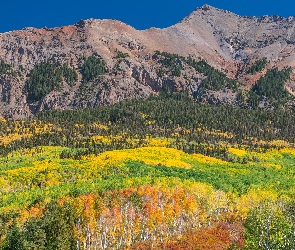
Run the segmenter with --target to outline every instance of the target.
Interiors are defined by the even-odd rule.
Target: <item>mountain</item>
[[[295,175],[295,124],[293,87],[294,83],[293,62],[293,18],[267,17],[243,17],[205,5],[172,27],[139,31],[121,22],[109,20],[85,20],[71,26],[52,29],[38,29],[32,28],[1,34],[0,57],[1,114],[0,125],[0,250],[59,249],[131,249],[209,249],[213,250],[244,249],[295,249],[295,202],[294,197]]]
[[[13,118],[24,118],[43,110],[84,108],[111,104],[127,98],[140,97],[144,98],[152,94],[156,94],[164,88],[169,88],[178,91],[184,90],[199,100],[215,104],[228,104],[236,106],[252,107],[252,95],[247,92],[252,89],[258,107],[272,108],[272,94],[261,91],[259,87],[251,88],[257,81],[267,75],[268,70],[278,68],[277,72],[269,72],[274,75],[285,67],[295,67],[295,17],[284,18],[277,16],[249,17],[237,15],[208,5],[204,5],[173,26],[163,29],[153,28],[146,30],[138,30],[117,20],[82,20],[75,24],[63,27],[38,29],[29,27],[24,29],[0,34],[0,111],[3,116]],[[290,76],[284,78],[283,86],[275,87],[291,94],[295,92],[295,74],[289,70]],[[94,67],[102,69],[96,75],[86,76],[87,68],[91,71]],[[292,103],[292,98],[287,99],[283,105]],[[275,100],[288,95],[284,93]],[[261,82],[269,82],[268,77]],[[259,67],[255,70],[255,62]],[[254,72],[250,70],[254,64]],[[69,81],[69,74],[73,77]]]

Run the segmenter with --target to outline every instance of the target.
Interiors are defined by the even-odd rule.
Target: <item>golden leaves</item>
[[[119,165],[128,160],[144,162],[145,164],[156,165],[161,165],[169,167],[174,167],[189,168],[191,167],[189,163],[185,162],[186,154],[181,151],[172,148],[156,147],[142,147],[144,148],[131,149],[117,150],[105,152],[98,156],[90,156],[84,158],[91,161],[89,165],[93,167],[102,166],[108,166],[111,164]]]
[[[232,148],[228,148],[228,151],[232,154],[236,155],[240,157],[245,156],[247,153],[247,151],[243,149]]]

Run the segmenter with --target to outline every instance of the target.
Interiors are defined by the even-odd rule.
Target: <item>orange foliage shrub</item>
[[[129,249],[134,250],[224,250],[229,249],[230,246],[235,245],[236,249],[242,249],[243,245],[243,228],[241,223],[231,224],[226,223],[222,223],[217,226],[212,228],[201,229],[196,231],[191,231],[186,233],[180,237],[174,237],[166,240],[162,243],[154,244],[154,245],[150,242],[143,242],[135,244]]]

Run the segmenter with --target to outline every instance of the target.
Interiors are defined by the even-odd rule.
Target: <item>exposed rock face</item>
[[[268,68],[274,67],[295,66],[295,17],[283,18],[278,16],[244,17],[206,5],[196,10],[177,24],[165,29],[152,28],[148,30],[139,31],[121,22],[113,20],[83,20],[74,25],[50,29],[46,28],[40,29],[31,28],[0,34],[0,58],[18,68],[21,64],[27,71],[23,78],[1,76],[0,81],[0,111],[3,115],[15,118],[26,117],[42,110],[53,109],[72,109],[107,105],[130,97],[146,97],[152,93],[157,93],[165,86],[171,86],[176,90],[186,89],[191,93],[197,93],[198,85],[203,76],[194,72],[188,67],[184,68],[182,76],[178,77],[167,76],[159,77],[157,73],[159,66],[153,58],[155,50],[178,54],[186,57],[190,55],[196,58],[202,57],[211,65],[225,73],[228,77],[237,79],[250,87],[257,80],[257,76],[247,75],[245,70],[249,64],[259,58],[265,57],[270,61]],[[106,62],[108,67],[108,73],[96,81],[83,86],[80,73],[78,82],[72,87],[65,83],[61,91],[54,90],[40,101],[35,103],[28,101],[23,89],[27,79],[26,75],[37,64],[48,59],[56,62],[65,63],[79,71],[79,67],[84,58],[93,54],[101,56]],[[209,102],[234,104],[235,94],[225,90],[218,93],[208,93],[204,98]],[[116,55],[117,49],[130,56],[118,62]],[[293,93],[295,85],[292,80],[287,87]],[[112,69],[117,66],[116,72]]]

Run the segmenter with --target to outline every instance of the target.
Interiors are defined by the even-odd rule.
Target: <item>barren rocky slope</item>
[[[17,70],[22,66],[22,73],[17,76],[0,74],[0,112],[5,116],[15,118],[21,118],[29,116],[39,111],[49,109],[73,109],[105,105],[116,102],[126,98],[137,97],[146,97],[152,93],[157,93],[164,87],[171,87],[176,90],[186,90],[191,94],[197,97],[200,83],[206,76],[181,61],[177,62],[181,67],[181,75],[166,73],[159,75],[159,71],[163,66],[155,52],[157,50],[179,55],[186,58],[189,56],[196,59],[201,58],[205,59],[210,65],[224,73],[230,78],[235,79],[244,84],[240,89],[247,89],[269,69],[275,67],[281,69],[286,66],[295,66],[295,17],[284,18],[277,16],[249,17],[239,16],[233,13],[204,5],[173,26],[163,29],[152,28],[147,30],[139,31],[121,22],[113,20],[83,20],[74,25],[50,29],[46,28],[41,29],[29,28],[0,34],[0,58]],[[65,63],[70,67],[75,69],[78,74],[78,79],[72,86],[64,82],[62,88],[53,90],[40,100],[29,100],[24,87],[30,76],[30,71],[38,64],[47,60],[59,63]],[[100,57],[106,62],[107,72],[102,76],[90,82],[82,83],[81,64],[91,55]],[[237,105],[236,92],[230,89],[224,88],[219,91],[208,91],[199,96],[202,100],[214,103],[226,103]],[[267,57],[268,63],[265,69],[255,74],[248,74],[247,70],[253,62],[263,57]],[[295,85],[293,72],[290,80],[285,84],[291,94]],[[129,56],[118,58],[118,51]]]

